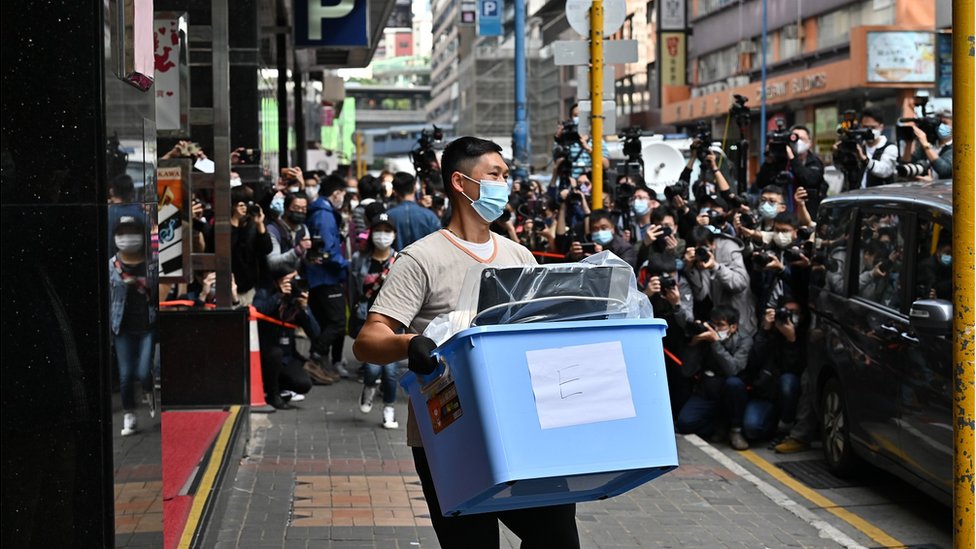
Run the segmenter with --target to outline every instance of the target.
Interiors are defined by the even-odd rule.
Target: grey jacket
[[[743,244],[739,239],[722,234],[716,235],[714,255],[717,264],[712,270],[703,270],[691,265],[686,265],[685,277],[692,289],[696,301],[702,301],[707,298],[711,299],[713,306],[727,305],[737,310],[739,314],[738,331],[751,338],[757,330],[757,321],[755,311],[755,298],[750,289],[750,278],[743,260]]]

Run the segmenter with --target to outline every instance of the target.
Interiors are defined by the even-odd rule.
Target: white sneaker
[[[132,435],[136,433],[137,423],[136,414],[128,412],[124,414],[123,423],[123,427],[121,430],[121,436],[128,436]]]
[[[383,410],[383,421],[382,426],[387,429],[397,429],[399,425],[395,418],[395,411],[393,406],[385,406]]]
[[[343,360],[338,362],[334,362],[333,365],[340,377],[347,378],[351,375],[346,367],[348,364],[346,360]]]
[[[364,386],[361,396],[360,403],[360,409],[362,413],[367,414],[372,410],[374,400],[377,390],[375,386]]]
[[[290,390],[283,390],[280,394],[283,400],[290,403],[305,401],[305,394],[300,394]]]

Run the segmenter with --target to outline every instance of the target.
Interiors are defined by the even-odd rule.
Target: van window
[[[904,243],[901,217],[897,213],[868,211],[863,213],[860,219],[858,235],[860,239],[858,259],[858,271],[856,295],[860,297],[886,307],[897,310],[901,307],[904,261]]]
[[[811,284],[816,287],[826,289],[831,292],[841,294],[846,291],[844,278],[846,257],[850,247],[849,243],[852,208],[839,206],[827,207],[821,206],[815,234],[815,248],[814,255],[811,261]]]
[[[913,294],[914,300],[936,298],[951,301],[952,297],[952,244],[951,221],[943,216],[932,217],[922,216],[918,220],[916,265],[915,276],[915,286]]]

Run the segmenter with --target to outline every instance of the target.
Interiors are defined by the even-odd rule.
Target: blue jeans
[[[154,347],[154,330],[146,332],[121,332],[114,336],[114,341],[119,369],[120,389],[123,410],[127,412],[134,411],[137,407],[133,389],[136,381],[140,382],[144,391],[152,391],[151,367]]]
[[[391,405],[396,401],[397,381],[396,371],[398,363],[394,362],[385,365],[381,365],[370,363],[365,363],[364,381],[364,385],[368,387],[374,385],[377,379],[381,377],[381,388],[383,395],[383,402],[387,405]]]
[[[743,428],[744,436],[750,440],[759,440],[769,438],[775,434],[778,419],[791,424],[795,419],[800,393],[800,381],[799,376],[792,374],[781,374],[777,384],[777,403],[762,399],[757,399],[749,401],[745,408],[743,420]]]
[[[721,408],[728,419],[730,428],[741,427],[748,399],[746,385],[740,378],[733,376],[726,378],[722,388],[721,398],[717,400],[709,399],[699,394],[692,395],[679,412],[676,427],[680,433],[694,433],[706,437],[714,433],[716,414]]]

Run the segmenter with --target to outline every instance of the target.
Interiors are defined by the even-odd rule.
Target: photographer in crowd
[[[265,216],[260,206],[251,202],[249,187],[239,186],[231,190],[231,201],[233,205],[231,212],[231,256],[232,272],[237,285],[238,295],[242,304],[247,305],[253,301],[255,288],[261,278],[267,256],[273,249],[272,239],[264,224]]]
[[[753,290],[758,297],[758,305],[761,311],[771,307],[785,294],[805,296],[807,292],[806,287],[809,280],[810,255],[812,255],[812,242],[808,241],[809,229],[805,229],[805,243],[798,240],[798,229],[799,225],[795,216],[787,212],[782,212],[774,218],[772,239],[770,243],[752,254]]]
[[[925,131],[912,121],[905,124],[911,128],[915,138],[908,143],[901,158],[902,163],[920,167],[922,172],[912,178],[918,181],[927,181],[935,179],[947,179],[952,177],[952,161],[953,157],[952,148],[952,109],[945,109],[936,114],[939,120],[936,130],[937,143],[931,143]],[[903,171],[900,165],[899,174]]]
[[[297,352],[295,344],[295,325],[300,326],[311,339],[319,336],[319,326],[308,307],[308,289],[306,283],[298,277],[298,272],[292,272],[275,280],[273,286],[258,288],[255,293],[254,306],[257,311],[271,319],[258,322],[262,376],[266,402],[277,409],[291,409],[290,401],[299,402],[311,390],[312,384],[310,376],[303,368],[304,359]]]
[[[610,212],[604,209],[600,209],[592,212],[581,226],[574,228],[574,234],[578,235],[583,234],[589,237],[583,240],[574,240],[571,245],[568,256],[571,260],[576,261],[604,250],[608,250],[630,265],[636,272],[636,253],[634,249],[629,243],[616,233],[611,217]]]
[[[284,196],[282,215],[267,227],[272,239],[272,250],[266,257],[269,273],[266,283],[270,283],[272,279],[279,278],[290,272],[298,272],[302,267],[302,259],[312,244],[310,235],[305,223],[307,215],[308,199],[304,194],[294,193],[289,193]]]
[[[746,385],[738,375],[746,368],[753,342],[752,337],[742,332],[739,326],[741,316],[735,308],[728,306],[717,306],[709,313],[710,322],[698,324],[700,333],[691,337],[685,363],[695,366],[697,378],[693,393],[681,409],[676,420],[676,429],[682,433],[693,433],[716,440],[727,437],[735,450],[747,450],[749,446],[742,429],[744,415],[748,397]]]
[[[884,125],[880,111],[872,108],[865,108],[862,112],[860,118],[860,127],[871,132],[872,139],[857,140],[851,145],[842,140],[836,142],[833,147],[835,158],[839,153],[844,154],[853,154],[856,158],[860,173],[854,173],[853,177],[859,176],[859,180],[847,180],[846,189],[867,188],[894,182],[898,156],[898,148],[896,143],[890,141],[883,135]],[[848,147],[848,152],[841,151],[843,147]]]
[[[554,154],[554,160],[561,159],[563,163],[569,162],[562,169],[568,169],[568,174],[575,179],[585,172],[592,172],[592,157],[593,147],[592,138],[588,135],[579,133],[579,105],[574,103],[570,111],[570,119],[558,125],[554,133],[553,138],[556,145],[556,150]],[[602,170],[609,170],[609,152],[605,140],[601,140],[602,160]]]
[[[683,258],[685,279],[687,279],[694,295],[696,312],[696,318],[702,318],[712,307],[727,306],[739,313],[737,318],[738,330],[750,338],[756,331],[755,299],[750,288],[750,278],[743,259],[743,245],[740,240],[722,233],[717,234],[705,226],[698,226],[691,233],[691,245],[687,249]]]

